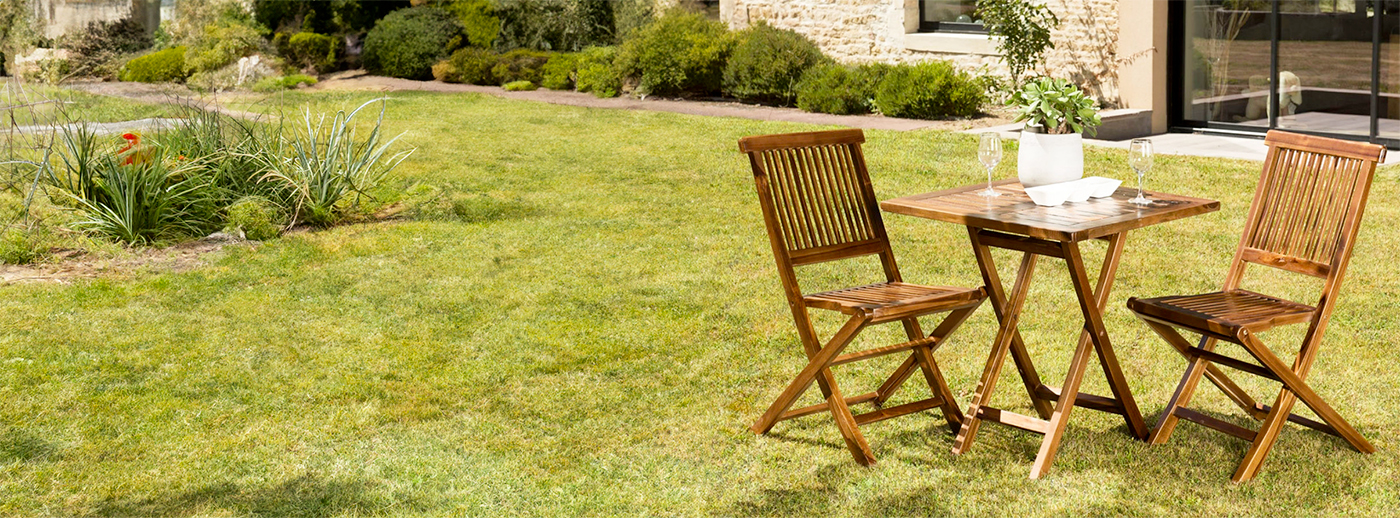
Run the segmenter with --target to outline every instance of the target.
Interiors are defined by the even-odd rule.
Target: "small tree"
[[[1019,87],[1022,74],[1040,64],[1047,49],[1054,48],[1051,38],[1051,30],[1060,25],[1057,16],[1043,5],[1027,0],[978,0],[977,5],[986,28],[991,35],[1001,37],[997,46],[1002,60],[1009,68],[1012,82]]]

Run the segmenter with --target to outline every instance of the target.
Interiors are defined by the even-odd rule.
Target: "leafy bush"
[[[828,60],[812,41],[794,31],[775,28],[761,21],[736,35],[737,43],[724,69],[723,84],[726,93],[747,100],[791,104],[797,95],[796,85],[807,70]]]
[[[455,16],[463,28],[469,42],[473,46],[487,49],[491,48],[498,38],[501,31],[501,20],[495,13],[490,0],[453,0],[444,3],[443,8]]]
[[[330,70],[335,64],[340,44],[339,40],[333,37],[309,32],[302,32],[291,36],[287,40],[286,51],[282,54],[292,64],[301,68],[321,72]]]
[[[525,49],[516,49],[499,56],[497,63],[492,69],[492,75],[502,84],[520,81],[527,81],[535,83],[541,82],[543,75],[542,67],[550,60],[550,53]]]
[[[989,34],[1001,37],[995,39],[1001,60],[1008,66],[1013,84],[1018,84],[1023,71],[1031,69],[1040,62],[1045,51],[1054,47],[1050,34],[1059,24],[1058,18],[1047,6],[1027,0],[978,0],[977,5]]]
[[[205,26],[202,33],[187,49],[185,55],[185,66],[188,74],[216,71],[236,62],[241,58],[268,51],[266,42],[257,28],[237,22],[222,22],[217,24]]]
[[[249,196],[240,199],[231,204],[226,211],[224,232],[232,234],[241,231],[246,239],[261,241],[277,237],[286,223],[279,207],[267,199],[259,196]]]
[[[492,71],[499,59],[497,55],[487,50],[478,48],[468,47],[455,52],[447,59],[433,66],[433,77],[438,80],[451,83],[462,83],[482,85],[493,85],[500,84]]]
[[[152,53],[132,59],[119,72],[119,80],[152,83],[158,82],[183,81],[187,76],[184,57],[187,49],[183,47],[175,47]]]
[[[542,78],[539,84],[543,87],[554,90],[573,90],[579,57],[578,53],[558,53],[551,56],[542,68]]]
[[[456,18],[446,11],[435,7],[416,7],[395,11],[384,18],[369,32],[364,43],[363,59],[366,69],[372,73],[410,79],[426,79],[432,77],[432,66],[441,61],[462,45],[465,39],[462,29]]]
[[[500,19],[499,39],[495,45],[500,49],[510,49],[523,48],[546,51],[576,51],[591,45],[609,44],[614,41],[613,0],[494,0],[492,14]]]
[[[296,88],[302,85],[312,86],[318,82],[316,78],[303,74],[293,74],[281,77],[267,77],[260,80],[252,87],[253,91],[267,93]]]
[[[71,64],[75,72],[81,75],[107,78],[115,76],[121,64],[121,57],[150,48],[154,44],[141,24],[132,18],[125,18],[117,21],[101,21],[89,23],[85,30],[72,32],[65,36],[61,46],[71,52]]]
[[[661,95],[714,93],[720,90],[725,60],[733,46],[733,39],[723,24],[706,19],[702,14],[673,9],[652,24],[638,31],[635,37],[624,43],[618,56],[617,66],[622,76],[638,80],[638,90],[643,93]]]
[[[0,264],[28,264],[34,262],[41,254],[38,241],[34,231],[15,226],[0,229]]]
[[[291,193],[293,222],[299,221],[322,226],[334,223],[345,217],[369,191],[378,185],[386,175],[401,163],[412,151],[405,151],[389,156],[385,155],[399,137],[381,143],[384,104],[368,136],[358,139],[355,118],[364,109],[383,99],[376,99],[367,102],[348,114],[342,110],[329,119],[323,115],[313,123],[310,113],[305,115],[304,130],[298,127],[285,142],[285,153],[262,155],[267,180],[281,186]],[[351,208],[344,205],[353,196]]]
[[[970,116],[975,114],[986,100],[985,86],[969,74],[958,70],[951,64],[945,61],[931,61],[912,65],[896,66],[888,72],[878,86],[874,103],[885,116],[924,119],[932,119],[953,116]]]
[[[874,110],[873,102],[878,84],[892,67],[884,64],[869,64],[858,67],[853,67],[833,63],[818,66],[808,70],[796,86],[797,93],[796,106],[805,111],[843,115],[869,113]]]
[[[253,0],[252,5],[256,20],[261,25],[277,32],[313,32],[323,34],[362,34],[372,28],[375,22],[391,12],[411,6],[411,2],[407,0],[346,0],[324,1],[290,0]]]
[[[538,89],[538,86],[530,81],[526,80],[515,81],[509,82],[503,85],[503,88],[508,91],[529,91]]]
[[[616,97],[620,93],[622,80],[615,64],[617,53],[616,47],[590,47],[580,53],[578,59],[576,81],[577,90],[581,92],[591,92],[598,98]]]

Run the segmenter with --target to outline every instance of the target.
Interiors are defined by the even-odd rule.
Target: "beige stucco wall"
[[[1006,76],[1007,72],[996,55],[994,42],[985,36],[917,34],[917,0],[721,0],[721,18],[733,28],[741,28],[761,19],[777,27],[792,29],[811,38],[828,54],[841,61],[853,63],[876,61],[896,63],[936,59],[952,61],[961,68]],[[1127,4],[1156,4],[1155,0],[1042,0],[1062,22],[1051,36],[1055,47],[1047,53],[1042,73],[1074,80],[1108,107],[1122,106],[1119,10]],[[1135,39],[1131,53],[1141,52]],[[1166,16],[1164,9],[1159,20],[1164,25]],[[1147,20],[1149,29],[1153,20]]]
[[[45,37],[55,38],[71,31],[82,30],[91,22],[119,20],[133,14],[145,21],[149,31],[153,31],[160,21],[159,12],[160,0],[33,0],[36,18],[43,24]]]

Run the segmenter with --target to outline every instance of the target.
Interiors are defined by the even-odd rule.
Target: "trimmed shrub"
[[[266,93],[296,88],[302,85],[312,86],[318,82],[316,78],[302,74],[293,74],[281,77],[266,77],[256,82],[252,88],[254,91]]]
[[[805,111],[843,115],[871,113],[874,107],[872,101],[875,95],[878,84],[892,67],[884,64],[871,64],[853,67],[833,63],[810,68],[796,86],[796,106]]]
[[[269,200],[260,196],[247,196],[236,201],[227,208],[224,232],[234,234],[241,231],[246,239],[260,241],[277,237],[285,224],[285,219],[278,207]]]
[[[967,73],[958,70],[947,61],[930,61],[913,65],[897,66],[890,70],[880,82],[875,97],[875,105],[885,116],[924,119],[933,119],[953,116],[964,117],[976,114],[986,99],[985,90],[980,82]]]
[[[492,69],[492,75],[502,84],[520,81],[528,81],[534,83],[541,82],[543,75],[542,69],[551,57],[549,53],[525,49],[516,49],[499,56],[497,63]]]
[[[366,69],[375,74],[411,79],[427,79],[432,77],[432,66],[446,58],[466,41],[459,23],[451,13],[437,7],[416,7],[395,11],[384,18],[370,31],[365,40],[362,58]]]
[[[709,20],[701,14],[673,9],[655,22],[637,32],[635,37],[623,44],[618,56],[617,66],[622,76],[638,81],[638,91],[645,94],[667,95],[686,94],[708,94],[720,91],[725,60],[733,45],[733,37],[722,23]]]
[[[335,64],[340,44],[339,40],[331,36],[307,32],[303,32],[290,36],[287,40],[286,50],[283,55],[295,66],[319,72],[331,69]]]
[[[576,87],[579,92],[591,92],[598,98],[616,97],[620,93],[622,80],[615,64],[618,51],[616,47],[590,47],[579,53],[576,76]]]
[[[470,47],[456,51],[447,59],[433,66],[432,71],[435,78],[441,81],[452,83],[462,83],[482,85],[494,85],[499,84],[492,71],[498,61],[498,56],[488,50]]]
[[[131,81],[151,83],[159,82],[182,81],[187,77],[184,58],[187,49],[183,47],[175,47],[134,58],[122,67],[119,73],[119,78],[123,81]]]
[[[496,16],[490,0],[453,0],[445,3],[442,7],[455,16],[461,25],[470,44],[475,47],[489,49],[493,46],[501,32],[501,19]]]
[[[828,60],[815,44],[804,36],[792,30],[777,29],[762,21],[736,34],[737,43],[725,66],[723,77],[724,92],[744,100],[791,104],[796,97],[796,85],[807,70]]]
[[[559,53],[551,56],[542,68],[542,78],[540,83],[542,87],[554,90],[572,90],[575,83],[575,78],[579,57],[578,53]]]
[[[520,80],[506,83],[502,87],[507,91],[529,91],[538,89],[537,85],[527,80]]]

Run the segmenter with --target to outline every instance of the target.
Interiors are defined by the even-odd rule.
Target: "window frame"
[[[989,34],[983,23],[948,22],[944,21],[928,21],[926,15],[925,0],[918,0],[919,23],[918,28],[918,33],[932,33],[936,32],[947,33],[970,34]]]

